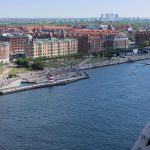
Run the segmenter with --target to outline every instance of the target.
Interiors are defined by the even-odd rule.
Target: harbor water
[[[148,121],[150,120],[150,65],[145,65],[145,61],[149,64],[150,60],[146,60],[133,63],[117,65],[89,70],[87,72],[91,78],[87,80],[84,80],[62,86],[39,89],[17,93],[1,96],[0,97],[0,150],[130,150],[137,138],[140,132]]]

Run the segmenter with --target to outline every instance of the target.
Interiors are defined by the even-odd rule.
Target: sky
[[[3,18],[54,18],[58,18],[71,17],[75,18],[80,17],[98,17],[103,13],[118,13],[120,16],[125,17],[143,17],[150,18],[150,0],[0,0],[0,17]]]

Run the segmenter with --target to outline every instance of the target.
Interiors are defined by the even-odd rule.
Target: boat
[[[55,76],[49,73],[47,77],[50,81],[53,81],[55,78]]]

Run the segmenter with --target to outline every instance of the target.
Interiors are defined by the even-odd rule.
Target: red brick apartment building
[[[9,43],[7,42],[0,42],[0,62],[7,63],[9,63]]]
[[[126,48],[128,45],[128,40],[126,36],[122,37],[120,37],[120,32],[115,30],[103,30],[93,29],[95,30],[89,29],[79,29],[73,28],[66,26],[22,26],[18,27],[8,28],[8,31],[13,30],[17,32],[21,33],[17,35],[9,34],[5,34],[0,36],[0,40],[2,41],[6,41],[10,42],[10,54],[16,54],[14,53],[24,52],[25,46],[25,44],[28,39],[27,34],[33,36],[33,39],[43,39],[47,38],[51,39],[51,38],[55,37],[59,39],[71,38],[79,40],[78,41],[78,51],[82,53],[89,53],[100,52],[106,49],[113,48]]]
[[[79,39],[78,40],[79,46],[79,52],[84,53],[97,53],[107,49],[122,48],[127,48],[128,46],[128,37],[124,34],[121,33],[117,31],[105,30],[99,30],[81,29],[73,29],[75,30],[71,30],[66,36]]]
[[[10,55],[20,53],[24,53],[25,47],[25,45],[28,39],[28,36],[27,35],[19,34],[9,34],[8,33],[0,35],[0,41],[6,41],[10,43]]]
[[[88,35],[84,35],[86,36],[82,36],[78,37],[79,51],[79,52],[84,53],[90,53],[99,52],[103,50],[105,50],[105,38],[101,37],[102,36]]]
[[[106,42],[105,47],[107,49],[111,49],[124,48],[128,48],[128,43],[129,45],[128,41],[128,37],[124,34],[117,34],[115,35],[107,35],[105,38],[105,44]]]
[[[147,41],[145,40],[150,41],[150,31],[144,31],[142,32],[140,31],[136,33],[135,36],[135,40],[137,45],[142,45],[144,41]]]

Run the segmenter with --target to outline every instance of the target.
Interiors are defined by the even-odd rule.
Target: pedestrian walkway
[[[85,64],[92,59],[91,58],[91,57],[87,59],[86,60],[79,64],[79,66],[83,66]]]

